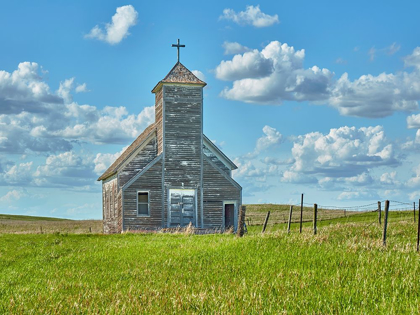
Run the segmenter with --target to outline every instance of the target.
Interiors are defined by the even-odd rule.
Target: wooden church
[[[155,122],[146,128],[97,181],[102,181],[103,219],[104,233],[118,233],[129,230],[158,230],[166,228],[185,227],[191,223],[197,229],[224,229],[232,227],[236,230],[238,218],[238,211],[242,202],[242,187],[232,178],[231,172],[238,167],[203,134],[203,89],[206,83],[200,80],[179,61],[179,48],[185,45],[179,45],[179,39],[178,44],[173,46],[178,47],[178,61],[166,76],[151,90],[155,95]]]

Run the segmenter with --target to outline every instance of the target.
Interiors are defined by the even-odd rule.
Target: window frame
[[[150,191],[148,190],[137,190],[136,195],[136,211],[137,217],[150,217]],[[140,214],[139,211],[139,204],[147,204],[145,203],[139,203],[139,193],[147,193],[148,198],[147,207],[147,214]]]

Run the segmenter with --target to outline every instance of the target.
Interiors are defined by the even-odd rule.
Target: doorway
[[[183,227],[188,226],[191,222],[195,226],[195,221],[196,200],[195,196],[196,194],[195,190],[189,189],[169,189],[169,226],[172,227],[180,226]]]
[[[235,224],[235,205],[232,203],[225,203],[224,206],[224,228],[227,229],[234,228]]]

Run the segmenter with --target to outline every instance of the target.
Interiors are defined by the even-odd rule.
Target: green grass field
[[[0,234],[0,314],[89,314],[93,313],[116,314],[283,314],[418,314],[420,310],[420,256],[415,250],[417,224],[413,222],[412,213],[390,213],[387,247],[381,245],[382,228],[376,223],[377,213],[367,213],[320,222],[317,236],[312,235],[311,223],[305,223],[302,235],[298,233],[298,224],[292,224],[292,231],[288,236],[284,224],[269,225],[267,233],[261,234],[261,225],[250,226],[248,234],[241,239],[229,234],[207,235],[169,234],[129,234],[114,235],[61,233],[41,234]]]

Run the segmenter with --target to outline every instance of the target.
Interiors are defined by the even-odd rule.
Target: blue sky
[[[170,47],[179,37],[186,48],[181,49],[181,62],[207,82],[204,99],[204,132],[240,167],[233,176],[244,188],[244,203],[297,203],[304,192],[306,202],[324,205],[352,206],[388,199],[410,202],[420,199],[420,46],[419,4],[414,1],[287,1],[214,1],[210,2],[182,1],[153,3],[144,1],[1,1],[0,40],[2,44],[0,57],[0,212],[72,218],[101,218],[101,185],[95,180],[118,155],[154,119],[152,87],[168,73],[176,61],[176,49]]]

